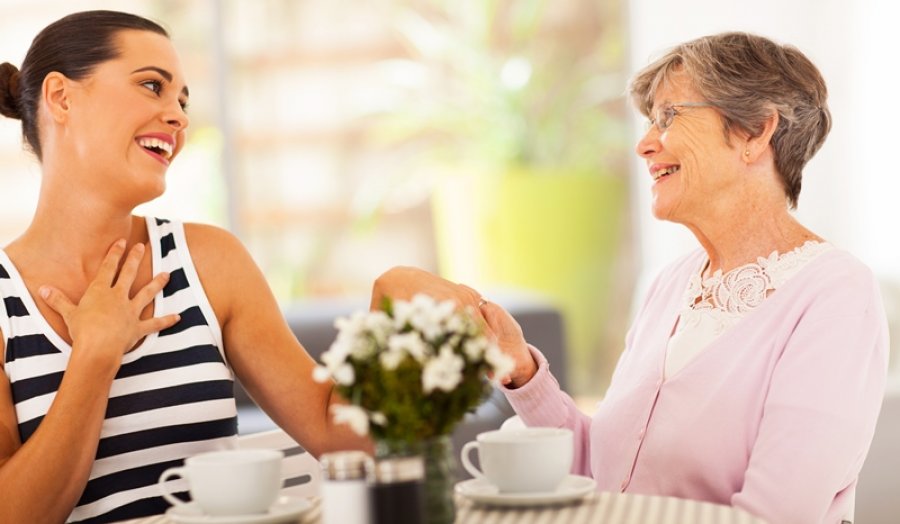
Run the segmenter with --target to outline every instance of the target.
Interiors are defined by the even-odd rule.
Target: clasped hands
[[[421,293],[428,295],[437,300],[452,300],[462,308],[470,306],[483,322],[488,336],[503,352],[512,357],[515,363],[514,369],[507,377],[499,377],[500,383],[511,388],[517,388],[528,382],[537,371],[537,365],[528,348],[521,327],[507,311],[495,303],[487,300],[477,291],[465,285],[452,282],[420,269],[400,266],[389,270],[376,279],[373,288],[370,310],[379,309],[385,296],[397,300],[409,300],[415,295]]]

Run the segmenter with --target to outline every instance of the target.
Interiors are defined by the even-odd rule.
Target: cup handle
[[[463,446],[461,453],[461,460],[463,465],[467,472],[477,479],[486,480],[486,478],[482,472],[473,465],[470,459],[470,452],[474,449],[480,449],[478,441],[470,441]]]
[[[171,477],[181,477],[186,478],[185,471],[186,473],[186,467],[175,467],[167,469],[163,472],[158,481],[158,485],[161,492],[162,497],[167,501],[174,506],[186,505],[187,503],[172,495],[167,488],[166,483]]]

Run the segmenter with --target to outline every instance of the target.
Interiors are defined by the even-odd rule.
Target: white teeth
[[[162,151],[162,156],[168,159],[172,156],[173,146],[168,142],[155,138],[146,137],[138,139],[138,143],[141,147],[148,148],[155,148]]]
[[[680,166],[672,166],[656,171],[653,175],[654,180],[657,180],[663,176],[671,174],[680,170]]]

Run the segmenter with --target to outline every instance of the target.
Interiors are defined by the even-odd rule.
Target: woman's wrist
[[[532,379],[537,372],[539,368],[538,364],[527,345],[523,351],[524,354],[522,358],[517,359],[515,371],[510,376],[510,380],[505,386],[510,389],[516,389],[525,385]]]

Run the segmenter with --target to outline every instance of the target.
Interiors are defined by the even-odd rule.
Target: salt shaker
[[[399,456],[378,459],[367,464],[367,476],[369,483],[370,498],[373,518],[371,524],[421,524],[425,523],[424,488],[424,461],[422,456]]]
[[[366,478],[367,463],[371,460],[367,454],[361,451],[343,451],[323,454],[319,459],[323,474],[321,489],[321,498],[322,524],[373,524],[369,517],[371,512],[369,494]]]

